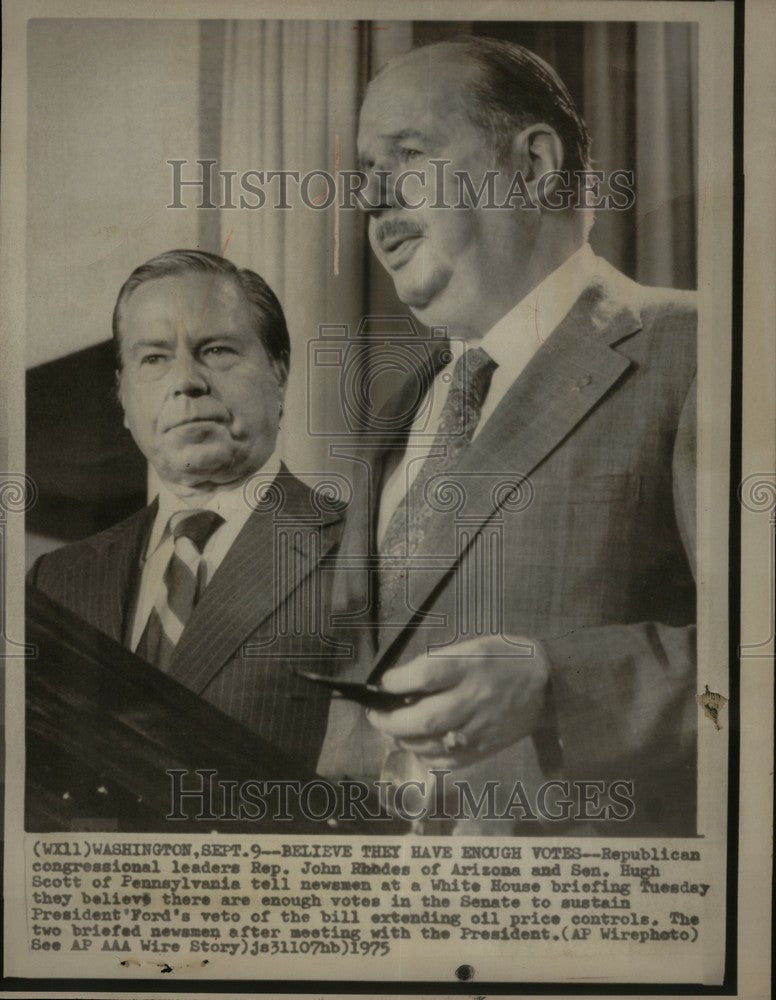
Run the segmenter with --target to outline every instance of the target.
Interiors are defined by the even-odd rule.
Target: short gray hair
[[[563,145],[565,155],[563,169],[571,172],[588,170],[590,166],[590,134],[567,88],[553,67],[540,57],[523,46],[513,42],[477,36],[462,35],[456,38],[421,46],[390,62],[380,70],[377,76],[405,58],[420,52],[436,51],[458,58],[466,56],[477,71],[468,86],[473,99],[464,109],[469,120],[487,136],[498,160],[503,163],[508,155],[513,135],[533,123],[544,122],[555,129]]]

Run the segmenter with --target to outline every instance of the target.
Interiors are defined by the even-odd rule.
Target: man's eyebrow
[[[409,139],[418,139],[427,140],[429,136],[417,129],[408,128],[392,133],[387,133],[381,136],[382,138],[386,138],[395,142],[400,142]]]
[[[229,341],[240,340],[240,333],[226,329],[215,333],[209,333],[193,338],[193,342],[194,346],[199,347],[214,342],[227,340]]]
[[[395,132],[378,133],[377,138],[382,141],[386,141],[395,146],[407,140],[419,140],[428,145],[433,144],[433,138],[426,133],[414,128],[406,128]],[[359,163],[363,166],[373,159],[365,152],[359,151]]]
[[[239,340],[240,336],[239,332],[228,330],[223,330],[216,333],[207,333],[192,339],[193,346],[198,347],[217,341],[230,340],[230,341]],[[170,348],[174,346],[171,340],[164,338],[144,338],[134,342],[130,348],[130,352],[136,352],[140,350],[151,348]]]
[[[144,338],[133,342],[130,348],[130,353],[135,353],[140,350],[150,348],[169,348],[170,344],[170,340],[163,338]]]

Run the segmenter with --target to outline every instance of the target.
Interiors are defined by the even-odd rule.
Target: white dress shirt
[[[140,584],[137,593],[130,637],[130,649],[136,650],[162,587],[165,570],[174,551],[174,542],[168,525],[173,514],[189,508],[164,485],[160,484],[158,498],[158,509],[141,562]],[[212,578],[253,511],[244,494],[245,481],[241,481],[239,485],[216,494],[204,505],[193,504],[191,509],[216,511],[225,520],[210,537],[202,553],[206,568],[206,586]],[[280,469],[280,459],[274,452],[269,460],[251,476],[265,476],[268,483],[273,481]]]
[[[466,349],[481,347],[497,363],[473,438],[477,436],[507,392],[540,347],[566,316],[596,272],[597,258],[588,244],[584,244],[532,290],[479,340],[464,343],[460,340],[451,342],[452,361],[437,374],[431,388],[430,407],[421,407],[410,431],[405,452],[395,469],[389,475],[382,490],[378,526],[378,539],[382,540],[392,515],[409,489],[430,451],[438,427],[456,362]]]

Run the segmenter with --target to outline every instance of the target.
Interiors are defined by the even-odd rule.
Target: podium
[[[34,646],[35,655],[26,661],[26,752],[25,827],[28,832],[79,831],[181,833],[393,835],[407,831],[407,824],[385,814],[375,796],[366,797],[355,808],[344,800],[346,783],[327,782],[294,760],[293,753],[276,748],[30,585],[26,591],[26,641]]]

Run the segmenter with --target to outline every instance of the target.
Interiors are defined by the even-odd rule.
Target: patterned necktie
[[[137,649],[137,654],[167,672],[176,645],[206,584],[206,564],[201,552],[214,532],[225,520],[212,510],[178,512],[171,517],[169,526],[174,542],[174,550],[164,574],[163,584]]]
[[[420,546],[434,512],[425,493],[430,479],[455,468],[462,454],[469,445],[478,423],[496,364],[482,348],[472,348],[465,352],[456,362],[431,452],[390,519],[379,547],[380,567],[378,586],[379,602],[378,618],[381,626],[388,624],[392,611],[404,602],[411,558]]]

